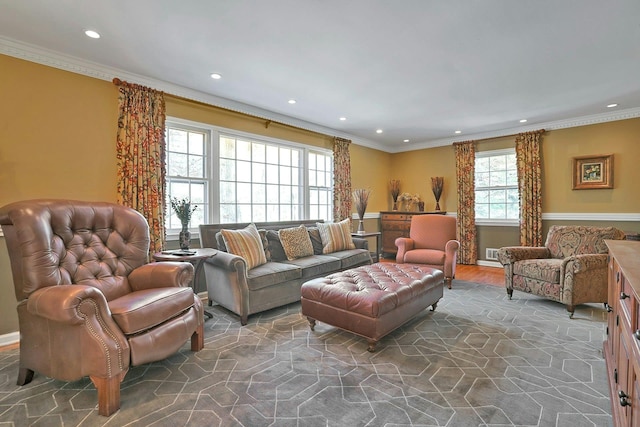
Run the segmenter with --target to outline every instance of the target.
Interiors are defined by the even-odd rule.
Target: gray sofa
[[[303,283],[314,278],[322,277],[335,272],[372,263],[366,239],[352,238],[357,249],[345,250],[328,254],[322,254],[322,247],[316,225],[319,220],[312,221],[289,221],[265,223],[255,223],[261,235],[267,257],[270,261],[247,271],[245,259],[227,252],[220,231],[222,229],[243,229],[249,223],[223,224],[205,224],[199,226],[201,247],[218,248],[218,253],[203,263],[207,287],[209,303],[213,301],[240,316],[241,324],[246,326],[249,315],[291,303],[300,300],[300,288]],[[302,225],[308,228],[314,249],[314,255],[289,261],[283,251],[278,238],[278,229],[296,227]]]

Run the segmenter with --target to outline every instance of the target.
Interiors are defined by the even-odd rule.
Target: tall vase
[[[440,208],[439,201],[440,200],[436,199],[435,211],[439,211],[441,210]]]
[[[397,211],[398,209],[398,207],[397,200],[394,200],[393,203],[392,209],[393,211]]]
[[[364,227],[364,223],[363,218],[360,218],[359,221],[358,230],[357,228],[357,233],[362,234],[366,233],[365,232]]]
[[[179,241],[180,249],[187,250],[189,249],[191,236],[190,232],[188,229],[188,224],[184,223],[186,224],[182,224],[182,228],[180,232],[179,233]]]

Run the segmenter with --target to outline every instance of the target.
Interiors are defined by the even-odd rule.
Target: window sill
[[[519,220],[515,219],[476,219],[474,224],[481,226],[500,226],[515,227],[519,227]]]

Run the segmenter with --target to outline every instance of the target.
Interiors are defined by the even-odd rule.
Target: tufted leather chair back
[[[16,298],[20,301],[28,298],[31,293],[43,287],[80,284],[93,286],[101,290],[109,301],[131,292],[127,277],[132,270],[147,263],[149,246],[149,232],[147,223],[143,216],[130,208],[106,203],[65,200],[41,199],[14,203],[3,207],[0,213],[0,219],[11,259]]]

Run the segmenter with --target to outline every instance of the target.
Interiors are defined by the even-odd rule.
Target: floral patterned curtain
[[[539,130],[531,132],[521,133],[516,136],[516,155],[519,193],[520,199],[520,244],[524,246],[543,246],[542,223],[542,204],[540,144],[539,140],[544,130]]]
[[[350,161],[349,146],[352,141],[336,137],[334,141],[333,154],[334,170],[333,221],[338,222],[346,218],[351,218],[352,208],[352,195],[351,186]]]
[[[477,258],[477,245],[475,219],[475,141],[467,141],[454,144],[456,163],[457,191],[457,236],[460,243],[460,248],[458,254],[458,262],[461,264],[476,264]]]
[[[118,183],[117,188],[117,203],[134,208],[146,218],[150,228],[150,255],[162,250],[165,234],[164,222],[165,216],[165,182],[166,178],[165,161],[165,102],[163,93],[152,89],[114,79],[114,83],[119,87],[119,111],[116,150]]]

